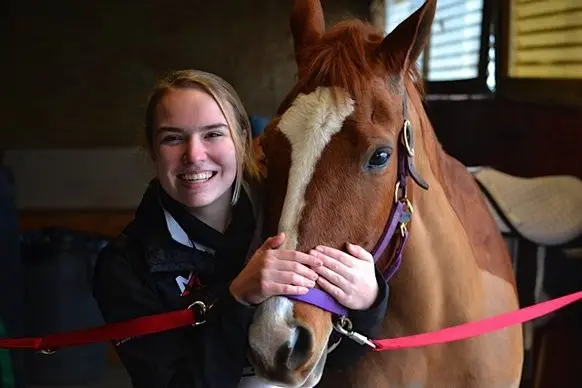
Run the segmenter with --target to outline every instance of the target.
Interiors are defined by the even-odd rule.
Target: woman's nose
[[[183,158],[183,162],[187,164],[192,164],[205,159],[206,157],[206,150],[204,145],[202,141],[195,137],[191,137],[185,144],[185,148]]]

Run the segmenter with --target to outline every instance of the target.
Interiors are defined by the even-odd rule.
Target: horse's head
[[[397,170],[400,136],[405,117],[415,114],[403,108],[406,87],[416,75],[415,62],[427,41],[437,1],[429,0],[385,38],[372,27],[359,21],[342,22],[325,33],[323,13],[318,0],[296,0],[293,7],[291,21],[299,79],[263,136],[262,145],[267,161],[265,224],[267,234],[272,235],[279,231],[287,234],[286,248],[307,251],[319,244],[343,249],[346,242],[351,242],[372,250],[383,232],[396,192]],[[333,328],[331,313],[318,307],[284,297],[272,297],[258,307],[249,333],[251,360],[260,375],[276,383],[290,387],[312,387],[321,379],[326,359],[328,340]]]

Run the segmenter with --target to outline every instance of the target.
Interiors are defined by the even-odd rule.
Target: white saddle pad
[[[532,178],[516,177],[491,168],[482,167],[469,169],[473,175],[494,205],[495,210],[500,212],[502,217],[523,237],[538,244],[549,246],[563,244],[573,240],[582,235],[582,181],[574,176],[544,176]]]

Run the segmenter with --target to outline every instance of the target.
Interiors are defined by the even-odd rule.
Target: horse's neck
[[[449,322],[467,318],[471,313],[470,303],[479,275],[479,271],[472,256],[471,250],[463,229],[451,208],[450,204],[438,184],[431,182],[430,193],[418,193],[414,197],[414,213],[411,221],[409,238],[404,251],[403,262],[399,271],[391,283],[390,317],[393,319],[397,316],[398,325],[408,333],[412,331],[421,332],[437,329]]]
[[[477,186],[463,165],[445,153],[438,141],[415,88],[409,87],[410,112],[413,123],[416,150],[415,165],[418,171],[430,184],[427,192],[410,181],[409,189],[415,211],[412,217],[409,237],[400,270],[391,283],[391,315],[398,314],[408,333],[412,330],[430,330],[498,310],[499,306],[483,305],[480,300],[493,298],[483,294],[485,288],[497,288],[501,294],[510,294],[513,280],[511,265],[505,246],[489,213]],[[502,305],[513,306],[513,300],[503,300]],[[487,286],[484,281],[496,283]]]

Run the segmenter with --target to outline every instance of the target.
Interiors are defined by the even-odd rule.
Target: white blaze
[[[308,95],[301,94],[296,98],[291,106],[280,119],[278,128],[288,139],[291,145],[291,163],[286,196],[279,224],[279,232],[286,232],[287,239],[284,249],[296,249],[298,228],[301,213],[305,205],[305,192],[314,172],[315,166],[321,154],[333,135],[340,131],[346,118],[354,111],[354,102],[345,91],[327,87],[320,87]],[[339,98],[334,99],[334,90]]]
[[[319,88],[307,95],[302,94],[297,97],[291,106],[280,119],[278,128],[287,138],[291,145],[291,163],[286,195],[279,224],[279,231],[287,234],[285,249],[296,249],[298,228],[301,213],[305,205],[305,190],[313,175],[316,164],[333,135],[340,131],[346,118],[354,111],[354,102],[345,92],[328,88]],[[249,339],[255,354],[267,365],[275,366],[278,351],[281,345],[296,341],[297,332],[293,315],[293,303],[287,298],[275,295],[259,305],[249,330]],[[243,387],[264,388],[253,380],[250,385]],[[319,375],[309,377],[304,384],[313,379],[318,380],[321,376],[315,371]],[[334,100],[334,91],[338,98]]]

